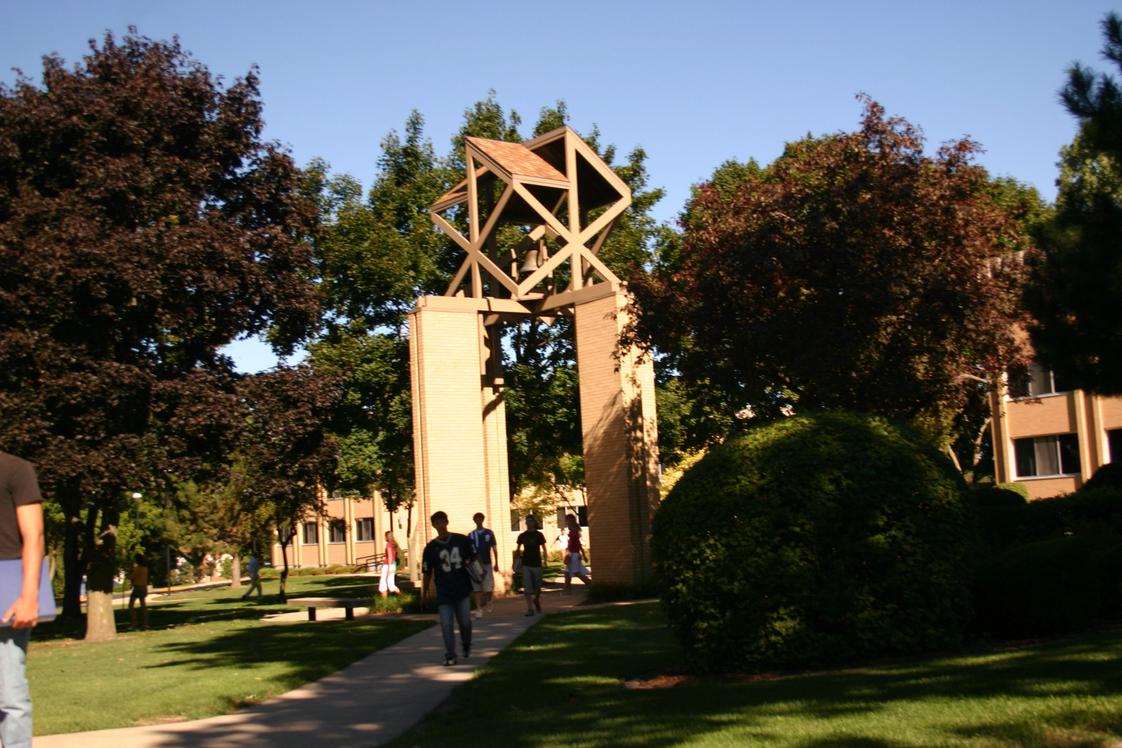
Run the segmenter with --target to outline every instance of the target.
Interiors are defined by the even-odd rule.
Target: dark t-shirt
[[[22,541],[16,515],[16,506],[42,502],[35,471],[30,462],[0,451],[0,559],[13,559],[21,557]]]
[[[518,536],[516,543],[523,546],[522,561],[523,566],[538,567],[542,567],[542,552],[546,545],[546,538],[539,530],[525,531]]]
[[[424,573],[432,572],[436,588],[438,604],[454,604],[469,596],[472,591],[471,579],[465,566],[475,555],[475,548],[465,535],[450,532],[446,540],[435,538],[426,545],[422,558]]]

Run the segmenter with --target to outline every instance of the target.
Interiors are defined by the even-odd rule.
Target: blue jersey
[[[492,531],[486,528],[473,530],[468,536],[481,562],[485,566],[492,566],[492,553],[491,549],[496,546],[496,540]]]
[[[450,532],[446,539],[435,538],[426,545],[422,555],[423,572],[432,573],[436,589],[438,604],[454,604],[469,596],[472,591],[471,579],[465,566],[475,555],[474,547],[465,535]]]

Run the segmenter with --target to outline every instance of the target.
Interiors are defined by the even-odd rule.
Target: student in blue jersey
[[[431,524],[438,536],[425,546],[422,557],[423,578],[421,607],[426,605],[431,582],[435,582],[438,609],[445,650],[444,666],[456,665],[453,619],[458,623],[464,658],[469,658],[472,640],[472,624],[470,612],[470,597],[472,590],[472,582],[466,567],[475,556],[475,549],[465,535],[448,532],[448,518],[446,512],[438,511],[431,516]]]
[[[482,525],[486,516],[482,513],[476,513],[473,517],[476,527],[468,536],[476,552],[477,557],[481,564],[481,575],[479,581],[472,580],[473,591],[472,596],[475,602],[475,617],[482,618],[485,605],[488,613],[493,611],[491,602],[494,588],[494,571],[498,570],[498,555],[496,539],[493,532]]]

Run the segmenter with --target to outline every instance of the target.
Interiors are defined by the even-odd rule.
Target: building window
[[[1010,397],[1016,398],[1035,397],[1065,392],[1071,389],[1063,379],[1050,370],[1033,361],[1025,367],[1015,367],[1008,372]]]
[[[566,516],[569,514],[575,514],[578,522],[578,526],[584,527],[588,527],[588,517],[586,504],[573,508],[559,508],[557,511],[557,520],[559,529],[566,527]]]
[[[308,545],[313,545],[318,544],[318,526],[316,523],[306,522],[303,526],[302,534],[303,544]]]
[[[341,543],[345,542],[345,532],[346,528],[345,521],[337,519],[335,520],[331,520],[329,526],[329,542],[334,543]]]
[[[1109,461],[1113,463],[1122,463],[1122,429],[1112,429],[1107,431],[1107,435],[1109,454]]]
[[[360,542],[373,540],[373,518],[361,518],[355,520],[355,540]]]
[[[1080,470],[1080,457],[1076,434],[1062,434],[1061,435],[1018,439],[1014,440],[1016,467],[1018,477],[1031,477],[1078,474]]]

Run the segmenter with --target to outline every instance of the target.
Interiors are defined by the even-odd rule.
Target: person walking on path
[[[516,541],[516,551],[520,559],[523,578],[523,589],[527,605],[526,616],[532,616],[542,611],[540,599],[542,589],[543,565],[547,540],[537,528],[536,519],[532,516],[526,516],[527,529],[519,535]]]
[[[485,606],[488,613],[492,612],[493,608],[491,603],[494,589],[494,573],[498,568],[498,555],[496,539],[493,532],[482,525],[486,516],[482,513],[476,513],[473,517],[476,527],[468,536],[474,548],[481,565],[481,573],[479,581],[472,580],[473,591],[472,595],[475,601],[475,617],[482,618]],[[492,556],[495,561],[492,565]]]
[[[20,594],[0,616],[0,742],[7,748],[25,748],[32,745],[32,703],[26,675],[26,659],[30,630],[38,622],[40,579],[45,546],[43,526],[42,500],[35,472],[30,462],[0,451],[0,559],[20,559]]]
[[[379,584],[379,591],[383,599],[387,599],[389,592],[398,595],[400,591],[396,584],[396,575],[398,560],[398,546],[391,530],[384,533],[385,543],[384,559],[381,569],[381,574]]]
[[[255,554],[250,554],[247,564],[247,570],[250,582],[250,586],[242,596],[242,600],[247,599],[256,589],[259,603],[263,601],[263,591],[260,576],[260,563]]]
[[[581,540],[581,531],[575,515],[570,514],[565,517],[569,532],[569,540],[564,579],[564,591],[567,595],[571,590],[571,580],[573,576],[577,577],[586,585],[591,585],[588,568],[581,562],[587,560],[587,555]]]
[[[466,565],[475,558],[474,547],[465,535],[449,532],[447,513],[438,510],[431,517],[431,524],[438,536],[425,546],[422,557],[423,579],[421,602],[424,608],[431,583],[435,582],[438,610],[445,649],[444,666],[456,665],[453,619],[458,623],[464,659],[470,657],[472,638],[472,622],[470,612],[472,584]]]
[[[134,605],[139,601],[142,614],[143,628],[147,630],[149,623],[149,616],[146,601],[149,583],[149,570],[143,554],[137,553],[134,559],[134,566],[130,573],[130,580],[132,587],[128,606],[131,628],[135,630],[137,626],[137,618]]]

